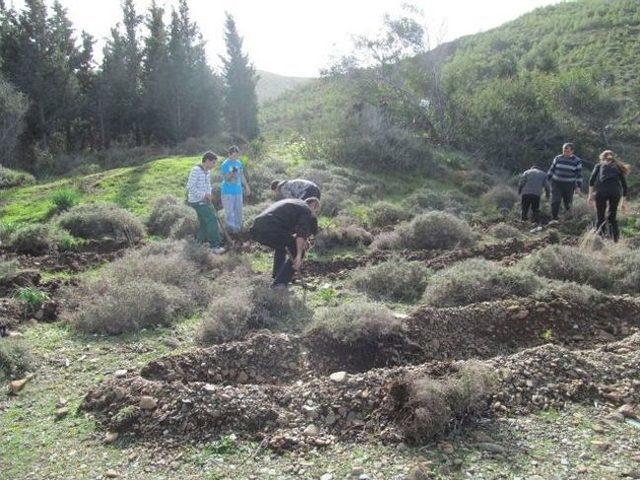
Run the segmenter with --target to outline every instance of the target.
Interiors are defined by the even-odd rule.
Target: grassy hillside
[[[312,79],[304,77],[297,77],[285,76],[265,71],[258,70],[257,73],[259,77],[256,87],[256,91],[259,103],[262,104],[270,100],[277,98],[285,92],[294,88],[297,86],[308,83]]]

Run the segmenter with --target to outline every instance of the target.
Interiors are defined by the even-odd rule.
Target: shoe
[[[212,252],[217,255],[219,255],[223,254],[227,251],[226,248],[222,247],[216,247],[212,249]]]
[[[548,222],[548,225],[555,225],[559,224],[559,221],[557,219],[553,219]]]

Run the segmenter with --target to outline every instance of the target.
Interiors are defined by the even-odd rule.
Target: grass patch
[[[34,366],[34,359],[29,347],[24,340],[15,338],[0,338],[0,376],[9,379],[22,377],[26,373],[32,370]]]

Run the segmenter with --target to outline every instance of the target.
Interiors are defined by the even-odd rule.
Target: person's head
[[[575,150],[575,147],[573,143],[564,143],[562,149],[564,157],[565,156],[569,157],[573,155]]]
[[[232,145],[228,150],[228,154],[229,158],[236,159],[239,157],[240,149],[236,145]]]
[[[281,183],[281,181],[277,180],[273,180],[271,183],[271,189],[275,198],[278,198],[279,191],[279,187]]]
[[[319,215],[321,208],[321,204],[319,199],[315,197],[310,197],[305,200],[306,203],[312,211],[313,215],[317,217]]]
[[[611,150],[604,150],[599,156],[600,162],[607,164],[615,164],[623,175],[627,175],[630,169],[629,165],[621,161],[616,157],[615,153]]]
[[[203,155],[202,160],[202,167],[206,170],[212,170],[218,158],[216,154],[210,151],[208,151]]]

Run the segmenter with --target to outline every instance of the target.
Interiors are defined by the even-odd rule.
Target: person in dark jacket
[[[589,181],[589,203],[595,203],[597,216],[596,229],[601,235],[605,235],[605,222],[608,222],[609,232],[615,243],[619,240],[619,230],[617,220],[617,212],[619,205],[622,210],[626,211],[625,198],[627,194],[627,186],[626,177],[629,172],[629,166],[615,158],[614,151],[606,150],[600,154],[600,162],[595,165]],[[605,219],[607,208],[608,206],[608,214]]]
[[[552,222],[557,223],[561,204],[564,203],[565,210],[569,210],[572,203],[574,193],[580,194],[582,183],[582,160],[574,154],[575,146],[571,143],[565,143],[563,146],[563,154],[555,157],[548,172],[548,178],[551,182],[551,204]]]
[[[312,235],[317,234],[318,228],[317,217],[320,211],[320,202],[317,198],[313,197],[305,200],[295,199],[284,199],[274,203],[255,218],[250,230],[251,237],[259,243],[274,249],[274,258],[272,274],[274,281],[274,286],[287,285],[292,281],[293,273],[302,267],[304,254],[309,245],[308,238]],[[291,258],[287,260],[286,255],[288,250]]]
[[[518,192],[521,196],[521,218],[523,222],[527,220],[529,210],[531,209],[533,221],[537,224],[540,220],[540,200],[543,189],[548,200],[550,192],[549,183],[547,177],[547,173],[535,166],[533,166],[521,175],[518,186]]]
[[[271,184],[271,188],[277,200],[288,198],[295,198],[305,200],[314,197],[320,199],[321,197],[321,193],[319,187],[313,182],[303,179],[293,179],[284,181],[274,180]]]

